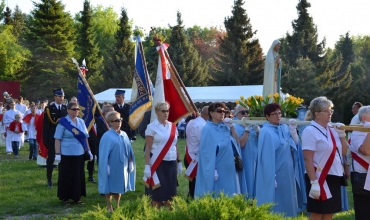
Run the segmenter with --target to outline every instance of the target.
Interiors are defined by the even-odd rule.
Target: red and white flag
[[[155,90],[153,100],[151,118],[151,122],[157,118],[154,108],[157,103],[165,101],[170,104],[169,115],[168,121],[176,123],[183,118],[190,114],[194,112],[194,108],[192,106],[192,102],[186,94],[186,89],[183,85],[180,78],[175,75],[176,71],[167,58],[166,51],[169,45],[164,43],[157,47],[157,49],[159,56],[157,74],[155,85]]]

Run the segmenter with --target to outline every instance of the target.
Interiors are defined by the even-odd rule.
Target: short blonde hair
[[[109,112],[108,112],[106,116],[106,120],[108,123],[112,121],[113,118],[115,118],[115,116],[118,116],[118,118],[121,118],[121,116],[119,112],[115,111],[111,111]]]
[[[306,114],[305,119],[305,120],[310,121],[308,120],[313,120],[316,118],[315,114],[316,112],[320,112],[323,108],[330,107],[330,108],[334,107],[334,105],[331,100],[327,99],[327,97],[323,96],[319,96],[321,97],[317,97],[310,102],[310,106],[307,108],[309,109]]]
[[[154,108],[156,112],[158,112],[162,109],[161,108],[165,106],[169,108],[168,109],[170,108],[170,104],[166,102],[160,102],[156,104]]]

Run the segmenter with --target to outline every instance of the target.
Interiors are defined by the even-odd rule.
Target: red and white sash
[[[159,187],[160,187],[160,182],[156,172],[156,170],[169,150],[174,140],[176,133],[176,126],[173,122],[172,125],[171,130],[169,138],[162,149],[159,151],[152,151],[153,155],[150,159],[151,169],[151,178],[143,177],[143,181],[145,186],[149,188],[151,186],[153,190]]]
[[[188,167],[184,175],[189,181],[191,181],[196,177],[198,165],[198,158],[196,158],[196,155],[190,155],[188,151],[188,146],[186,146],[186,150],[185,159],[186,159],[188,163]]]
[[[328,140],[329,147],[321,159],[317,167],[315,167],[316,175],[316,177],[320,186],[320,196],[318,199],[322,201],[326,200],[332,197],[332,195],[329,189],[328,185],[326,181],[326,178],[331,167],[334,161],[335,156],[336,152],[336,142],[330,128],[328,128],[330,134],[331,142]],[[332,148],[330,152],[330,147]]]
[[[366,158],[365,158],[360,154],[354,153],[356,152],[351,152],[352,156],[352,158],[367,170],[367,173],[365,182],[364,189],[370,191],[370,169],[369,164],[366,160],[368,159]]]

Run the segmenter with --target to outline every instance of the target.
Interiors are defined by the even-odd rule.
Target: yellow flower
[[[237,100],[234,102],[238,105],[239,104],[239,100]]]
[[[269,94],[268,96],[269,100],[273,95],[274,94]]]
[[[262,94],[259,98],[261,101],[265,99],[263,97]]]
[[[243,100],[244,98],[244,96],[240,96],[240,99]]]
[[[248,97],[248,101],[249,103],[252,99],[252,96]]]
[[[258,95],[254,95],[254,97],[257,101],[259,97]]]
[[[274,95],[275,98],[278,98],[279,96],[278,92],[277,94],[276,92]]]
[[[249,106],[252,104],[248,101],[247,104]]]

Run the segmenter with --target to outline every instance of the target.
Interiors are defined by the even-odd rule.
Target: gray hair
[[[165,106],[169,109],[170,107],[169,103],[165,102],[160,102],[156,104],[155,107],[155,111],[158,112],[159,112],[161,108]]]
[[[316,112],[320,112],[323,108],[330,107],[330,108],[334,107],[334,105],[331,100],[327,99],[327,97],[323,96],[319,96],[321,97],[317,97],[311,101],[309,106],[308,109],[309,109],[306,114],[305,119],[306,120],[313,120],[316,118],[315,114]]]
[[[235,114],[239,113],[241,107],[244,107],[239,104],[237,106],[236,104],[235,111],[234,110]],[[247,106],[246,110],[249,110],[249,107]]]
[[[110,111],[109,110],[111,111],[114,110],[114,107],[111,105],[104,105],[102,108],[102,113],[104,114]]]
[[[359,109],[358,113],[358,117],[361,122],[365,122],[362,120],[363,116],[365,116],[370,115],[370,105],[366,105],[368,106],[363,106]]]

